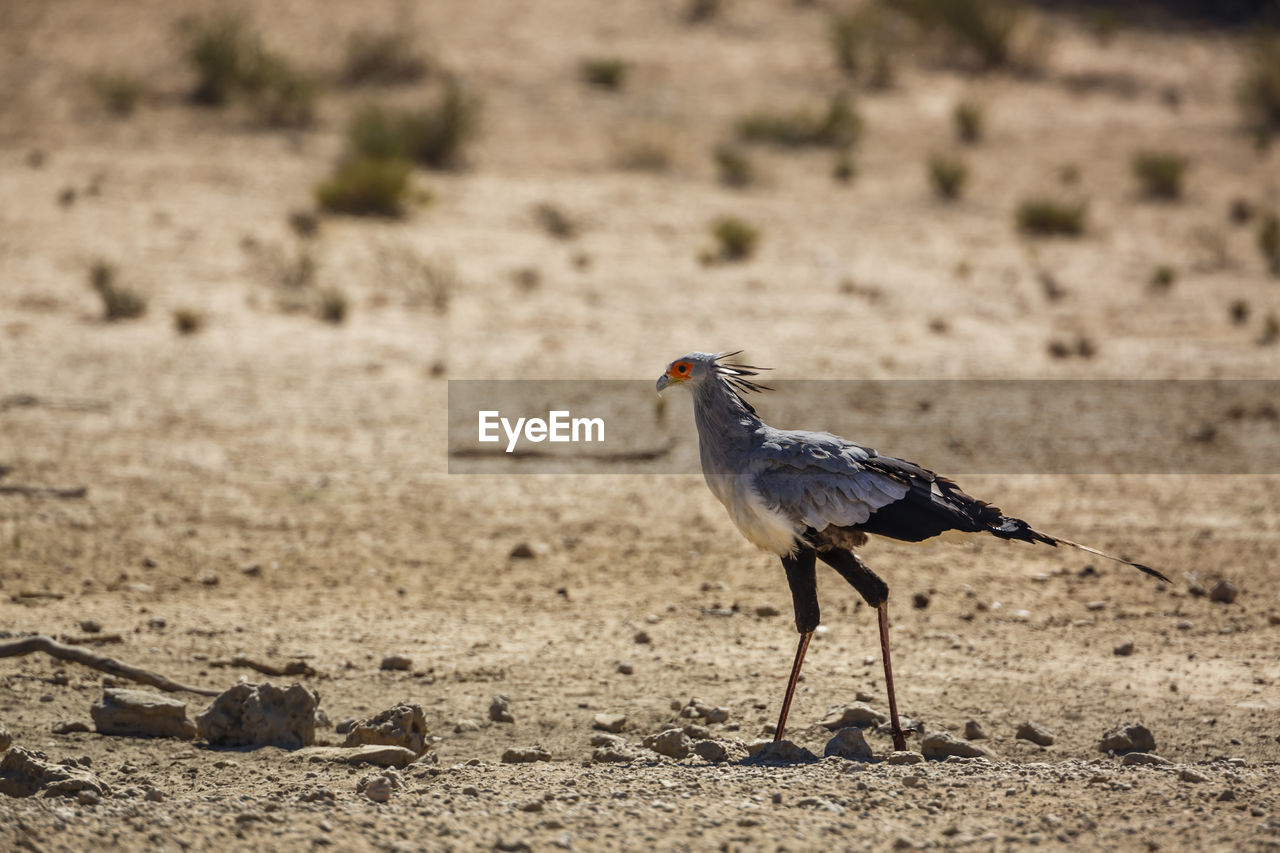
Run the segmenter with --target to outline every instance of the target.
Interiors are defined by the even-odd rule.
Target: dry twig
[[[217,696],[221,691],[192,686],[177,682],[157,673],[126,664],[107,656],[86,649],[60,643],[50,637],[38,635],[0,643],[0,658],[14,657],[43,652],[57,659],[78,663],[116,676],[152,686],[167,692],[186,692],[207,696]]]

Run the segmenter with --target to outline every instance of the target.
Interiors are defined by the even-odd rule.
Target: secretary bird
[[[776,429],[764,423],[742,394],[773,390],[750,379],[762,368],[727,361],[741,352],[711,354],[694,352],[672,362],[656,383],[659,393],[671,385],[684,385],[692,393],[703,477],[742,534],[756,546],[780,556],[792,594],[796,626],[800,636],[773,740],[782,740],[792,699],[808,645],[821,618],[816,592],[815,559],[820,559],[841,575],[876,610],[895,750],[905,749],[894,692],[888,633],[888,587],[854,552],[872,534],[915,543],[949,531],[991,534],[1001,539],[1068,546],[1127,565],[1168,583],[1168,578],[1150,567],[1037,531],[1027,523],[965,493],[954,482],[908,461],[893,458],[830,433]]]

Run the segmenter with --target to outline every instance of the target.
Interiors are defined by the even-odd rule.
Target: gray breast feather
[[[754,487],[766,505],[818,531],[831,526],[845,527],[865,523],[874,511],[905,496],[909,489],[908,483],[868,466],[866,461],[877,456],[874,451],[827,433],[768,431],[758,448],[758,467]]]

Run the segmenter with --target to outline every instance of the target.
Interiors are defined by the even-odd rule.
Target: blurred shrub
[[[668,140],[646,133],[625,139],[620,142],[615,161],[620,168],[631,171],[661,173],[670,170],[674,161],[674,156]]]
[[[415,82],[425,77],[429,69],[428,60],[418,49],[411,34],[405,30],[378,31],[363,29],[352,32],[348,37],[342,79],[349,85],[395,85]]]
[[[580,63],[579,70],[580,77],[586,84],[599,88],[612,91],[618,91],[624,86],[628,69],[627,63],[617,57],[584,58]]]
[[[885,7],[878,3],[867,3],[852,11],[835,12],[828,20],[828,39],[837,65],[845,75],[852,79],[863,78],[871,88],[882,89],[891,87],[895,76],[892,55],[900,43]]]
[[[477,136],[480,102],[451,77],[446,82],[438,100],[430,106],[415,110],[400,110],[377,105],[369,105],[357,111],[348,128],[348,140],[351,152],[361,157],[376,159],[406,159],[429,168],[446,169],[462,163],[465,147]]]
[[[250,102],[257,118],[264,125],[280,127],[302,127],[310,124],[314,118],[317,87],[314,81],[283,57],[266,49],[259,36],[242,16],[229,12],[220,12],[206,19],[186,18],[181,26],[185,56],[198,78],[191,95],[192,101],[211,106],[225,106],[238,96],[243,96]]]
[[[103,308],[103,319],[112,322],[140,317],[145,314],[147,307],[146,299],[139,294],[119,284],[117,280],[117,271],[114,266],[100,259],[91,266],[89,280],[90,286],[99,295]]]
[[[1010,65],[1014,58],[1013,44],[1015,32],[1024,18],[1024,8],[1015,0],[900,0],[895,6],[911,18],[927,32],[941,31],[956,48],[971,54],[980,67],[988,69],[1000,68]]]
[[[719,16],[723,5],[722,0],[689,0],[684,11],[685,21],[691,24],[705,23]]]
[[[188,308],[179,308],[174,310],[172,315],[175,331],[182,335],[191,335],[197,333],[203,327],[204,319],[200,313]]]
[[[756,178],[754,166],[745,150],[739,146],[726,143],[717,146],[713,152],[713,157],[717,167],[719,182],[726,186],[740,188],[753,184]]]
[[[762,112],[750,114],[740,118],[737,124],[737,134],[744,142],[765,143],[788,147],[824,147],[841,148],[853,146],[861,132],[861,120],[847,95],[842,93],[832,97],[825,112],[820,113],[809,110],[799,110],[791,112]]]
[[[725,261],[741,261],[747,259],[753,255],[757,247],[760,235],[756,228],[738,217],[724,217],[717,220],[712,227],[712,233],[717,246],[719,259]]]
[[[940,154],[935,154],[930,156],[927,162],[927,172],[934,192],[941,200],[952,201],[959,199],[963,192],[969,175],[968,168],[964,161],[957,156]]]
[[[133,113],[145,90],[143,83],[134,75],[121,72],[101,73],[91,75],[88,81],[91,92],[95,95],[106,111],[116,116],[127,117]]]
[[[1239,86],[1238,97],[1246,125],[1264,145],[1274,133],[1280,132],[1280,32],[1272,32],[1258,37],[1251,50],[1244,77]]]
[[[550,203],[540,203],[534,209],[534,217],[537,222],[550,236],[560,239],[568,240],[576,236],[578,232],[578,227],[571,217],[559,207]]]
[[[1176,281],[1177,275],[1176,270],[1171,266],[1167,264],[1161,264],[1154,269],[1150,277],[1150,285],[1153,290],[1160,292],[1168,291]]]
[[[1084,233],[1087,208],[1087,202],[1067,202],[1045,197],[1032,197],[1021,202],[1016,210],[1015,219],[1019,231],[1032,236],[1079,236]]]
[[[382,158],[355,155],[343,159],[332,176],[316,187],[316,199],[321,208],[331,212],[354,215],[396,217],[403,216],[410,183],[411,164],[407,160],[397,157]]]
[[[319,294],[317,311],[320,318],[324,321],[338,326],[345,321],[349,310],[349,300],[344,292],[336,288],[327,288]]]
[[[985,120],[983,108],[979,103],[971,100],[963,100],[954,107],[953,116],[956,136],[959,141],[966,144],[975,144],[982,139],[985,127]]]
[[[1269,212],[1261,217],[1258,228],[1257,241],[1259,249],[1272,274],[1280,277],[1280,215],[1274,212]]]
[[[845,147],[837,150],[832,170],[833,179],[841,183],[850,183],[856,175],[856,165],[851,147]]]
[[[1186,158],[1176,153],[1165,151],[1142,151],[1135,155],[1131,163],[1132,172],[1139,183],[1143,194],[1150,198],[1162,200],[1176,200],[1181,198],[1183,193],[1183,180],[1188,164]]]

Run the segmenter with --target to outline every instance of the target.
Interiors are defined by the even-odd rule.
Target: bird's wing
[[[822,531],[829,526],[846,527],[864,524],[876,510],[900,500],[911,490],[911,477],[906,473],[887,470],[875,463],[881,459],[875,451],[828,433],[770,430],[753,450],[756,471],[753,486],[766,505],[815,530]]]

